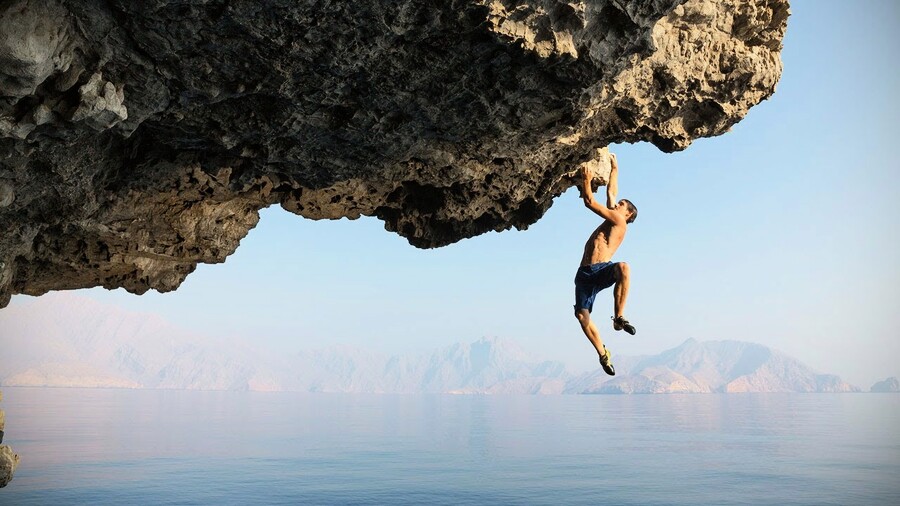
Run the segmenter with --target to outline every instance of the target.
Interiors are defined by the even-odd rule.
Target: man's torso
[[[589,238],[585,246],[583,257],[580,265],[582,266],[605,262],[609,262],[624,238],[626,230],[626,225],[615,225],[612,221],[606,220],[597,228]]]

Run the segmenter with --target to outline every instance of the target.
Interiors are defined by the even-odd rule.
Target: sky
[[[598,295],[593,315],[612,355],[656,354],[692,338],[702,341],[728,339],[757,342],[794,356],[822,373],[834,373],[866,390],[876,381],[900,374],[900,270],[895,263],[900,256],[900,164],[895,153],[900,115],[900,34],[900,4],[892,0],[842,1],[794,0],[783,51],[784,72],[773,97],[753,108],[745,119],[723,136],[698,140],[682,153],[664,154],[648,143],[610,146],[620,161],[620,197],[632,200],[641,212],[613,260],[630,263],[633,283],[624,314],[638,328],[636,337],[611,330],[612,289]],[[135,296],[122,290],[86,289],[75,293],[128,310],[156,314],[188,330],[288,352],[344,344],[391,353],[426,351],[460,341],[496,336],[514,340],[535,355],[562,361],[577,371],[597,368],[596,355],[572,314],[574,279],[585,241],[600,220],[584,207],[575,189],[571,189],[529,230],[490,233],[435,250],[417,250],[373,218],[312,222],[274,207],[261,211],[261,221],[223,265],[200,265],[175,293]],[[27,304],[33,298],[18,294],[11,304]]]

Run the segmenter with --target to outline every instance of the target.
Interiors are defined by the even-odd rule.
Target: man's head
[[[621,199],[616,207],[625,211],[627,215],[626,223],[633,223],[636,218],[638,213],[636,208],[633,203],[626,199]]]

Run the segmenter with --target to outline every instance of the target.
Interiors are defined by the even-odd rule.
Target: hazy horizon
[[[868,391],[873,384],[849,385],[831,370],[813,370],[795,357],[754,342],[725,339],[700,341],[690,338],[674,347],[638,356],[614,355],[618,373],[614,379],[604,374],[597,363],[554,361],[508,337],[482,336],[415,352],[388,353],[365,345],[334,344],[294,349],[291,353],[250,342],[251,336],[230,339],[185,330],[155,314],[130,311],[71,292],[55,292],[40,298],[31,298],[0,314],[0,327],[8,329],[8,351],[0,365],[1,386],[284,391],[411,393],[638,393],[660,393],[736,391],[812,391],[825,392]]]

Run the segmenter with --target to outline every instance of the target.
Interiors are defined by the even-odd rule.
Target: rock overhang
[[[576,2],[513,0],[295,2],[287,0],[171,2],[6,0],[0,8],[0,307],[15,293],[38,295],[50,290],[101,286],[137,292],[174,290],[198,264],[222,262],[257,223],[259,210],[273,204],[311,220],[374,215],[416,247],[437,247],[482,233],[530,226],[573,184],[571,169],[596,160],[609,143],[649,141],[666,152],[684,149],[696,138],[723,134],[753,106],[771,95],[781,74],[780,50],[789,11],[787,0],[599,0]]]

